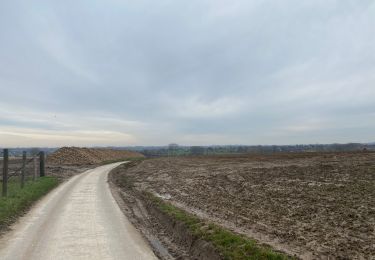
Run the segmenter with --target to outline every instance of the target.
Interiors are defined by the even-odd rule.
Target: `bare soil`
[[[219,260],[223,258],[217,253],[213,246],[207,242],[196,238],[186,226],[185,224],[164,213],[151,201],[142,194],[133,189],[131,183],[123,179],[123,172],[129,165],[123,165],[122,167],[112,170],[109,176],[110,186],[113,195],[121,209],[131,222],[141,233],[144,236],[159,259],[166,260],[171,260],[175,259],[182,260],[194,260],[198,259],[205,260],[210,260],[212,259]]]
[[[151,192],[190,212],[233,230],[247,235],[280,250],[303,259],[375,259],[375,153],[365,152],[361,153],[297,153],[266,155],[250,155],[164,158],[146,160],[130,168],[118,168],[134,185],[137,190]]]
[[[96,167],[92,165],[83,165],[71,166],[67,166],[61,165],[63,166],[51,165],[47,165],[46,168],[46,175],[49,176],[53,176],[58,178],[61,180],[66,180],[74,176],[84,172],[90,169],[92,169]]]
[[[47,160],[48,164],[53,165],[90,165],[99,164],[108,161],[124,159],[135,158],[141,158],[145,156],[137,152],[121,150],[117,150],[102,148],[89,148],[67,147],[63,147],[48,156]]]

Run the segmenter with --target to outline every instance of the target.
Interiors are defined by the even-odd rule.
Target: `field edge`
[[[160,238],[160,241],[167,242],[173,241],[174,246],[168,245],[163,245],[169,248],[173,248],[171,253],[176,257],[180,257],[180,254],[187,255],[193,258],[204,259],[265,259],[296,259],[296,258],[274,249],[267,245],[259,243],[255,240],[246,236],[234,232],[218,225],[202,219],[184,210],[173,205],[152,193],[145,191],[139,191],[134,188],[132,180],[121,174],[129,168],[136,165],[141,161],[134,161],[115,169],[110,173],[109,180],[116,188],[120,190],[120,196],[125,204],[133,204],[132,206],[127,205],[124,214],[131,215],[130,220],[141,230],[145,237],[149,240],[150,236],[150,230],[145,231],[144,229],[152,229],[158,226],[159,230],[153,232],[156,236],[161,230],[170,237],[166,239]],[[156,224],[144,223],[150,220],[158,222]],[[176,254],[176,245],[181,251]],[[142,214],[147,216],[140,217],[139,212],[143,212]],[[151,245],[154,243],[149,241]]]

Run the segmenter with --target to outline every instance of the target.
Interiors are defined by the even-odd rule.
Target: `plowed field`
[[[323,154],[307,153],[289,154],[198,157],[163,158],[146,160],[134,167],[126,170],[126,177],[133,181],[137,189],[151,191],[179,206],[200,216],[271,245],[276,248],[306,259],[375,259],[375,153],[327,153]]]

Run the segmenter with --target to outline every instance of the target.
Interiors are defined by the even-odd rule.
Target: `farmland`
[[[293,153],[262,155],[240,155],[160,158],[145,160],[132,167],[121,167],[117,169],[126,179],[131,181],[136,190],[150,192],[181,209],[236,232],[255,239],[276,249],[304,259],[328,258],[369,259],[375,255],[375,153],[365,152],[352,152],[350,153]]]

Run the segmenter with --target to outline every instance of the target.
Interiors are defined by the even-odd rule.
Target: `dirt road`
[[[12,231],[0,238],[0,259],[9,259],[29,260],[36,259],[40,260],[61,259],[157,259],[150,248],[138,232],[129,222],[123,214],[111,194],[107,181],[107,176],[110,170],[122,163],[116,163],[92,169],[76,176],[60,186],[40,201],[34,208],[12,227]]]

